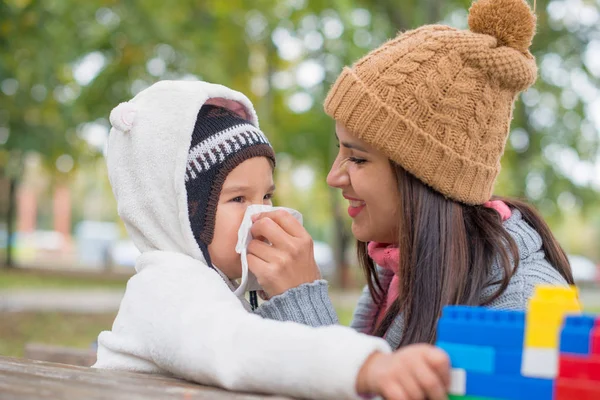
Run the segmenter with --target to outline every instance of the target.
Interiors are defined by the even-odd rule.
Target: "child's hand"
[[[450,363],[447,354],[434,346],[426,344],[416,344],[408,346],[390,354],[375,353],[369,357],[359,372],[356,384],[357,392],[361,394],[373,394],[382,396],[387,400],[410,400],[415,399],[444,400],[448,398],[447,393],[450,383]]]

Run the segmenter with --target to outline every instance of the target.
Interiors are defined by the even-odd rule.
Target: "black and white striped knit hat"
[[[185,182],[188,204],[188,212],[192,231],[207,261],[211,266],[207,248],[213,239],[216,211],[221,190],[227,175],[235,168],[244,161],[254,157],[267,157],[275,166],[275,154],[266,136],[250,122],[229,109],[213,105],[206,104],[201,107],[196,120],[190,146],[185,177]]]

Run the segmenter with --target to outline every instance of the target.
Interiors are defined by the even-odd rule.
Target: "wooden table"
[[[22,400],[53,399],[57,400],[76,399],[93,400],[97,399],[116,400],[160,399],[197,400],[221,400],[225,399],[246,400],[268,399],[273,400],[291,400],[284,397],[235,393],[212,387],[203,386],[166,376],[111,371],[17,358],[0,357],[0,400]]]

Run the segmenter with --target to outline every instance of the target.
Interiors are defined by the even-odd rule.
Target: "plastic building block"
[[[496,399],[519,400],[553,400],[553,385],[554,381],[549,379],[529,378],[525,377],[476,373],[467,372],[467,394],[473,396],[490,397]]]
[[[591,349],[591,353],[600,355],[600,318],[597,318],[591,333],[590,343]]]
[[[477,372],[490,373],[494,373],[495,357],[494,347],[476,346],[443,342],[437,342],[435,345],[444,350],[450,357],[452,367]]]
[[[493,310],[482,307],[458,306],[445,306],[438,324],[437,340],[441,342],[482,346],[507,349],[522,349],[525,329],[525,313],[521,311],[507,311]]]
[[[565,320],[560,337],[560,353],[586,354],[590,354],[591,342],[590,337],[593,327],[594,327],[595,317],[588,315],[584,315],[578,316],[568,315]]]
[[[455,395],[466,395],[466,370],[458,368],[452,368],[451,371],[451,383],[449,393]]]
[[[530,300],[526,312],[497,310],[481,307],[445,306],[438,324],[437,345],[449,354],[452,366],[449,400],[600,400],[600,316],[582,315],[576,287],[537,286],[534,295]]]
[[[513,350],[497,349],[495,355],[495,360],[494,373],[502,375],[521,375],[522,357],[523,352],[521,349],[517,350]]]
[[[567,302],[575,302],[579,305],[578,296],[578,289],[574,286],[561,286],[540,284],[535,287],[534,295],[531,300],[537,301],[550,302],[558,302],[562,303]]]
[[[525,343],[526,347],[547,348],[558,348],[560,329],[559,325],[551,324],[531,324],[528,322],[528,327],[526,333],[526,338]]]
[[[554,400],[596,400],[600,399],[600,384],[597,382],[580,380],[565,378],[558,378],[556,381],[554,391]]]
[[[529,347],[524,349],[523,353],[523,357],[521,370],[521,374],[526,377],[554,379],[558,373],[559,354],[558,349],[534,348]]]
[[[540,285],[535,288],[534,296],[530,300],[528,304],[526,320],[525,347],[550,348],[558,348],[559,333],[565,314],[581,314],[581,306],[577,298],[577,290],[573,287],[565,287],[545,285]]]
[[[574,379],[596,381],[596,385],[600,386],[600,356],[590,356],[592,357],[570,354],[561,354],[559,361],[559,378],[569,378]]]

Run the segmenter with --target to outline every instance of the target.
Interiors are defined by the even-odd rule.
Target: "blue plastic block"
[[[595,317],[588,315],[568,315],[565,319],[560,338],[560,343],[559,347],[561,353],[569,353],[586,355],[590,354],[591,332],[594,326]]]
[[[452,368],[460,368],[469,371],[493,374],[494,373],[495,359],[495,348],[489,347],[468,345],[443,342],[437,342],[435,345],[447,352],[451,361]]]
[[[471,396],[498,398],[509,400],[552,400],[553,396],[553,386],[554,380],[548,379],[543,379],[504,375],[494,375],[471,372],[467,372],[466,385],[466,395]]]
[[[495,360],[494,373],[500,375],[521,375],[522,353],[524,352],[521,350],[516,350],[496,349],[495,354]]]
[[[438,324],[437,340],[441,342],[485,346],[504,349],[522,349],[524,340],[525,326],[525,313],[521,311],[493,310],[483,307],[459,306],[445,306]]]

